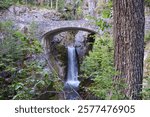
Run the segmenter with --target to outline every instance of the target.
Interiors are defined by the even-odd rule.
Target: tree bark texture
[[[144,48],[144,26],[145,22],[144,13],[144,0],[113,0],[113,9],[114,25],[113,32],[114,36],[115,48],[115,67],[119,74],[115,78],[116,82],[122,79],[124,80],[126,85],[124,91],[124,92],[129,99],[141,99],[140,93],[142,89],[143,69]]]

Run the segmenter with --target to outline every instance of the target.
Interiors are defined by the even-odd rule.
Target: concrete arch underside
[[[84,31],[88,32],[92,34],[98,34],[98,32],[92,29],[87,28],[83,27],[64,27],[60,28],[57,28],[49,31],[45,33],[45,34],[41,37],[45,39],[49,37],[52,37],[62,32],[73,30],[76,31]]]

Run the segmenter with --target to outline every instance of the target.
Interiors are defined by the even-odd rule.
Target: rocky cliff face
[[[41,9],[36,7],[22,6],[12,6],[10,7],[6,10],[1,10],[0,13],[0,20],[1,22],[6,21],[12,21],[14,26],[14,28],[16,28],[20,30],[25,33],[29,33],[28,32],[30,25],[31,25],[37,21],[46,21],[44,22],[56,21],[61,20],[62,15],[58,12],[54,10],[50,10],[43,8]],[[37,34],[35,34],[38,39],[40,32],[40,30],[36,29],[35,29],[37,31],[33,31]]]
[[[9,19],[14,20],[25,21],[29,22],[36,21],[44,21],[61,20],[61,14],[54,10],[50,10],[43,8],[41,9],[36,7],[20,6],[12,6],[6,10],[1,11],[0,14],[0,18],[6,20],[11,20]]]

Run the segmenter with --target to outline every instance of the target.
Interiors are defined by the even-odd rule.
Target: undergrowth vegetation
[[[150,7],[150,0],[144,0],[146,6]]]
[[[2,9],[6,9],[13,4],[13,0],[1,0],[0,3],[0,11]]]
[[[99,37],[97,37],[94,44],[93,49],[89,54],[84,60],[81,66],[81,69],[82,75],[80,76],[91,81],[93,83],[90,83],[88,87],[84,87],[84,89],[100,99],[124,99],[124,95],[122,93],[121,95],[121,90],[116,90],[114,87],[113,77],[117,74],[116,73],[114,68],[113,55],[114,51],[113,44],[113,40],[108,33],[103,36]],[[122,88],[124,87],[122,84]]]
[[[149,101],[150,97],[150,57],[148,54],[148,56],[144,63],[145,63],[144,67],[145,65],[144,70],[145,70],[144,75],[143,88],[143,93],[142,91],[143,99],[148,99]]]
[[[150,41],[150,31],[148,31],[145,35],[144,42],[145,40],[145,43],[149,41]]]
[[[14,28],[14,27],[11,21],[7,21],[7,22],[0,23],[0,30],[4,36],[2,40],[0,40],[0,99],[40,99],[40,96],[45,93],[43,92],[50,91],[55,91],[57,92],[55,88],[54,87],[54,81],[57,82],[57,75],[52,74],[51,75],[49,71],[44,70],[46,63],[42,62],[37,58],[41,57],[43,50],[41,45],[39,41],[35,37],[33,32],[35,29],[34,30],[34,25],[31,25],[30,29],[30,33],[26,34],[21,33],[21,32]],[[48,98],[47,96],[47,99],[51,98],[50,94]]]
[[[150,54],[149,56],[150,49],[149,44],[150,46],[149,42],[150,44],[150,31],[148,31],[145,35],[144,42],[145,40],[145,58],[146,56],[144,63],[144,74],[143,85],[143,89],[142,96],[143,94],[143,99],[150,99]]]

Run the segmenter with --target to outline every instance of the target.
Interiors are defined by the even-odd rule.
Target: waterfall
[[[78,87],[79,83],[78,78],[78,64],[76,55],[75,48],[73,47],[68,47],[68,68],[67,75],[67,79],[66,83],[74,87]]]
[[[68,67],[67,65],[68,69],[67,72],[67,76],[65,84],[65,90],[67,91],[67,95],[66,99],[75,99],[80,96],[78,94],[77,91],[78,87],[80,82],[79,83],[78,76],[78,62],[76,52],[75,47],[71,46],[68,46]]]

